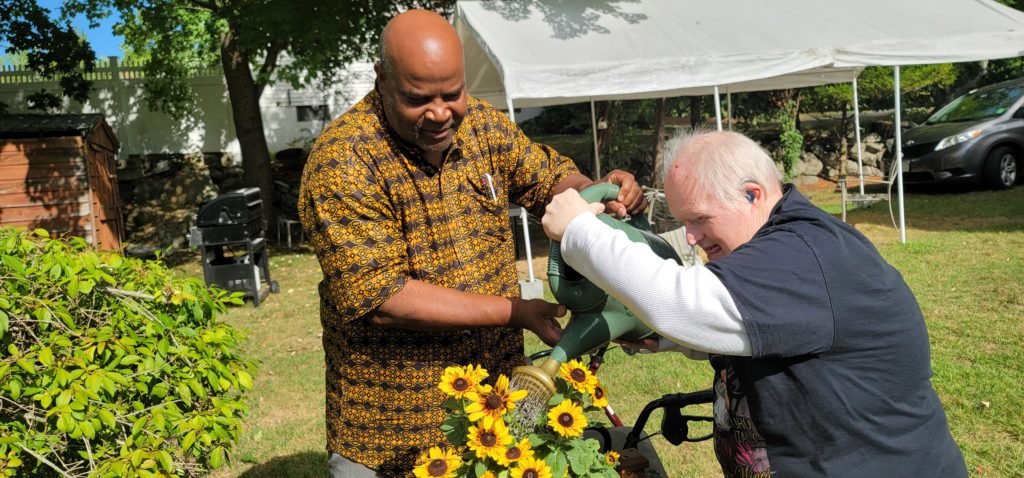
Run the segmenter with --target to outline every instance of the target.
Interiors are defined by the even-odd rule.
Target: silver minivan
[[[1018,79],[979,88],[957,98],[934,113],[923,124],[903,132],[903,177],[905,183],[981,182],[994,189],[1011,188],[1018,179],[1018,170],[1024,160],[1024,79]]]

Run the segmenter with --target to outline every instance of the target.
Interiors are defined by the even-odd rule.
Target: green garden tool
[[[607,294],[565,263],[561,255],[559,242],[552,240],[549,258],[548,275],[550,289],[557,302],[566,306],[572,313],[562,337],[549,356],[539,367],[531,365],[517,367],[513,372],[510,387],[515,390],[526,390],[529,394],[516,406],[513,431],[520,437],[532,431],[541,412],[546,409],[548,401],[556,392],[554,378],[561,364],[590,352],[618,338],[637,341],[652,337],[654,333],[620,302]],[[646,216],[642,214],[619,220],[603,212],[597,218],[615,229],[623,231],[630,240],[648,245],[658,256],[681,263],[677,253],[665,240],[652,232]],[[619,186],[608,183],[600,183],[584,189],[580,195],[589,203],[617,199]]]

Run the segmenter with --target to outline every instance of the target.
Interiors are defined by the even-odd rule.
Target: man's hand
[[[557,344],[563,333],[561,326],[555,318],[565,316],[567,312],[565,305],[551,303],[541,299],[532,299],[526,300],[512,299],[512,308],[509,326],[518,327],[529,330],[539,337],[547,346],[553,346]]]
[[[614,213],[619,217],[624,217],[627,215],[635,215],[643,212],[647,206],[647,202],[640,185],[632,174],[621,170],[613,170],[597,182],[606,182],[618,185],[620,187],[620,191],[616,200],[608,202],[605,209],[610,213]]]
[[[551,240],[561,241],[568,224],[578,215],[588,211],[599,214],[605,211],[605,205],[600,203],[589,204],[580,196],[579,192],[573,189],[569,189],[551,198],[551,202],[546,206],[545,213],[541,221],[545,233]]]
[[[658,340],[648,338],[641,341],[631,341],[623,339],[616,339],[612,342],[618,343],[623,349],[631,350],[631,353],[649,353],[658,352],[660,345]]]

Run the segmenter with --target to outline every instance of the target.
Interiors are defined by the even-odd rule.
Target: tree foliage
[[[0,41],[9,44],[6,53],[24,59],[24,66],[44,77],[57,79],[60,86],[60,92],[40,91],[28,100],[31,109],[44,109],[60,102],[59,96],[65,96],[80,102],[87,100],[92,84],[83,77],[85,73],[92,71],[95,60],[95,54],[91,47],[72,27],[69,21],[53,21],[48,10],[33,0],[0,0],[0,11],[4,12],[0,17]],[[0,104],[0,111],[6,106]]]
[[[43,229],[30,234],[23,229],[0,228],[0,476],[30,477],[195,476],[221,465],[240,433],[242,418],[247,409],[241,394],[252,387],[254,365],[240,354],[241,333],[216,319],[228,303],[240,303],[241,299],[224,291],[210,290],[197,278],[177,279],[162,263],[122,257],[116,253],[94,253],[83,239],[51,240]]]

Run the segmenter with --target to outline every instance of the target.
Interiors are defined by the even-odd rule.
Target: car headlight
[[[947,137],[938,142],[935,148],[935,152],[970,140],[977,137],[982,133],[983,129],[975,129],[960,133],[956,135]]]

